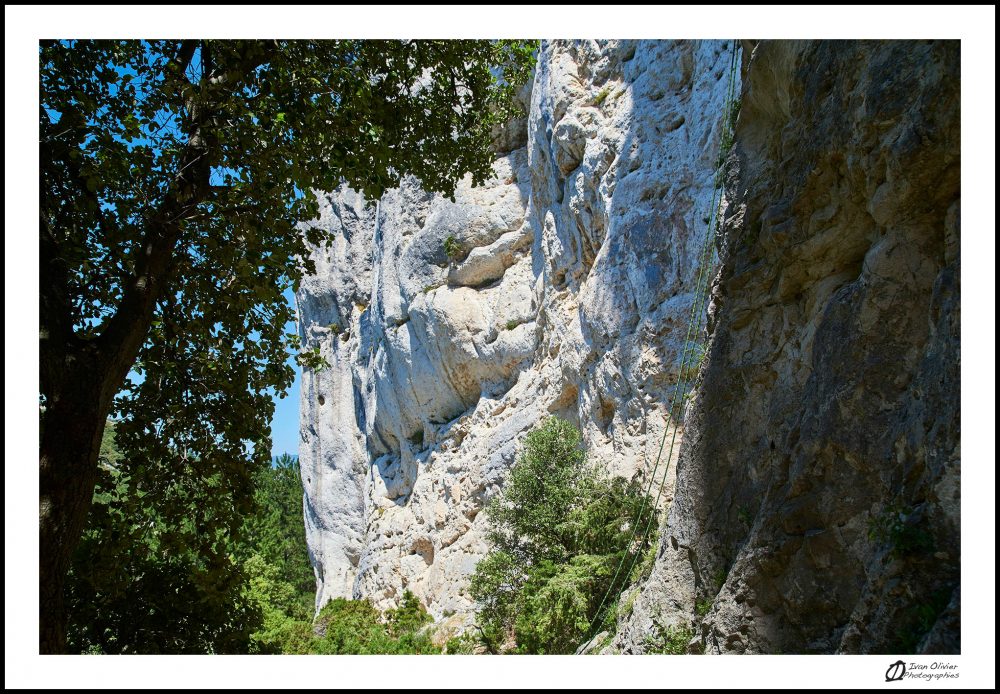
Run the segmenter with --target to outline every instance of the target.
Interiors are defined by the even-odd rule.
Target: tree
[[[67,581],[68,651],[76,653],[142,654],[177,653],[244,653],[250,650],[252,633],[261,627],[263,615],[258,602],[247,597],[249,577],[256,567],[241,560],[253,550],[244,545],[238,532],[245,519],[246,509],[235,510],[218,477],[203,480],[195,466],[173,461],[180,471],[123,456],[115,444],[115,427],[109,423],[101,453],[97,487],[82,539],[75,553]],[[270,513],[268,498],[249,514],[250,520]],[[267,476],[268,467],[257,475]]]
[[[298,460],[285,454],[254,474],[253,508],[236,510],[217,480],[202,480],[193,468],[174,475],[170,467],[127,458],[117,449],[114,420],[106,426],[100,454],[98,482],[83,536],[73,559],[67,585],[68,651],[75,653],[145,654],[168,653],[242,653],[274,650],[289,630],[311,629],[315,582],[306,547]]]
[[[298,458],[284,454],[275,458],[272,465],[256,475],[255,490],[256,512],[244,519],[239,558],[244,561],[256,555],[270,565],[278,568],[278,577],[291,586],[309,614],[314,608],[316,581],[306,542],[303,514],[303,493]]]
[[[653,500],[641,489],[638,479],[610,478],[599,467],[586,460],[579,430],[567,421],[552,417],[526,436],[525,447],[498,496],[488,506],[490,553],[476,566],[469,590],[478,603],[478,624],[487,646],[493,651],[512,635],[521,653],[572,653],[585,637],[605,595],[614,595],[630,578],[631,560],[624,572],[615,571],[624,558],[630,558],[649,549],[651,539],[647,531],[657,526]]]
[[[468,172],[477,185],[491,174],[491,130],[513,113],[513,92],[528,76],[532,43],[513,41],[182,41],[44,41],[40,46],[40,500],[40,651],[51,653],[65,650],[64,583],[70,560],[82,532],[98,475],[98,455],[106,419],[114,415],[122,455],[156,465],[177,465],[176,475],[194,474],[201,480],[215,479],[236,508],[249,504],[250,475],[268,462],[269,389],[283,394],[294,374],[284,361],[296,338],[282,331],[292,316],[281,295],[312,268],[306,249],[327,240],[322,230],[304,223],[318,215],[314,190],[331,190],[344,181],[373,200],[411,173],[428,189],[453,196],[455,182]]]

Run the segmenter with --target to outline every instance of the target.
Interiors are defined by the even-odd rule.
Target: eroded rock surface
[[[614,648],[627,652],[647,652],[655,625],[696,625],[691,651],[715,653],[902,652],[957,653],[959,649],[959,269],[959,47],[957,42],[765,42],[746,50],[741,111],[726,186],[733,194],[720,241],[721,271],[713,288],[711,342],[687,424],[674,501],[653,575],[642,587],[630,618],[622,624]]]
[[[708,314],[708,351],[688,410],[676,481],[665,479],[666,522],[652,576],[623,598],[619,629],[595,650],[639,653],[657,649],[656,636],[673,626],[692,626],[692,653],[957,652],[959,648],[959,51],[957,42],[782,42],[744,43],[735,147],[726,164],[725,216]],[[314,254],[319,271],[298,294],[301,336],[333,365],[303,376],[301,450],[308,539],[318,577],[317,606],[336,596],[368,597],[384,609],[411,589],[440,622],[461,630],[473,607],[467,592],[469,575],[485,552],[483,505],[497,492],[526,432],[552,412],[580,424],[590,455],[619,475],[648,474],[665,430],[711,208],[729,59],[727,42],[543,42],[523,122],[510,125],[499,139],[495,176],[482,188],[460,185],[454,204],[408,183],[369,207],[348,189],[324,196],[322,222],[335,232],[335,244]]]
[[[454,621],[471,610],[467,580],[485,551],[483,509],[514,461],[524,434],[550,413],[567,417],[581,426],[590,454],[626,477],[651,468],[667,422],[665,411],[678,369],[702,240],[707,232],[730,48],[728,42],[543,42],[527,102],[527,119],[502,134],[494,176],[483,188],[460,184],[455,203],[424,192],[411,180],[369,208],[350,190],[324,195],[321,222],[335,232],[333,247],[315,251],[318,273],[304,283],[297,297],[304,346],[318,346],[332,367],[304,375],[301,393],[301,455],[308,539],[318,577],[317,606],[336,596],[369,597],[380,607],[393,606],[404,590],[412,590],[436,618]],[[666,480],[665,502],[672,497],[672,479]]]

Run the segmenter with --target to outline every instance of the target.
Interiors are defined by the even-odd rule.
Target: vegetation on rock
[[[610,478],[597,466],[588,462],[582,449],[580,432],[569,422],[552,417],[527,436],[524,450],[500,493],[488,506],[490,553],[478,564],[471,581],[471,594],[479,602],[478,623],[485,645],[492,651],[511,649],[521,653],[572,653],[587,636],[605,593],[615,596],[623,589],[624,575],[612,585],[617,567],[626,553],[646,551],[649,541],[637,531],[656,523],[652,500],[644,495],[637,480]]]
[[[645,652],[651,654],[680,655],[688,653],[689,644],[695,636],[694,630],[687,626],[674,626],[666,627],[656,624],[654,633],[647,637],[645,645]]]
[[[461,245],[453,234],[446,237],[443,243],[443,249],[449,260],[456,260],[461,253]]]

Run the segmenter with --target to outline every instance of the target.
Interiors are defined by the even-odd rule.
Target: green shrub
[[[477,619],[487,645],[495,651],[512,637],[521,653],[572,653],[586,637],[605,593],[618,594],[627,579],[614,573],[627,553],[647,551],[650,538],[639,541],[646,527],[656,527],[652,501],[645,497],[637,481],[607,477],[598,467],[587,463],[579,432],[571,423],[552,417],[527,436],[523,453],[512,469],[503,490],[485,509],[491,525],[488,536],[492,551],[477,565],[469,590],[479,604]],[[613,604],[604,616],[615,616]]]
[[[450,638],[446,643],[445,650],[445,654],[452,655],[465,655],[474,654],[479,644],[479,639],[473,634],[468,632],[459,636]]]
[[[916,653],[920,643],[933,627],[940,615],[946,608],[951,598],[952,588],[941,588],[926,594],[907,606],[898,617],[894,632],[894,638],[887,652],[909,654]]]
[[[713,600],[706,598],[702,598],[704,599],[700,599],[696,602],[695,611],[698,616],[703,617],[708,614],[711,609],[713,605]]]
[[[729,115],[728,128],[731,133],[734,133],[742,105],[740,97],[735,97],[731,103],[731,106]]]
[[[260,471],[255,480],[257,486],[254,497],[259,511],[244,518],[245,541],[237,550],[237,556],[245,561],[257,555],[265,562],[277,568],[277,576],[292,586],[297,594],[297,607],[289,613],[296,618],[311,618],[314,608],[316,581],[305,539],[302,505],[302,482],[300,466],[296,457],[286,454],[275,457],[270,467]]]
[[[888,545],[890,549],[890,556],[897,559],[929,553],[934,549],[933,539],[926,527],[926,520],[911,507],[896,503],[886,508],[882,513],[872,517],[869,521],[868,534],[869,539],[881,545]]]
[[[689,386],[695,381],[705,355],[705,346],[694,342],[684,355],[682,355],[682,367],[678,374],[678,381]]]
[[[516,328],[521,323],[515,319],[511,319],[506,322],[505,326],[508,331]]]
[[[605,87],[595,96],[593,102],[595,106],[601,106],[610,94],[610,87]]]
[[[430,620],[425,610],[411,593],[407,592],[398,608],[388,611],[384,617],[366,600],[335,599],[326,604],[317,617],[314,627],[315,635],[307,652],[321,654],[440,654],[440,648],[434,646],[429,637],[418,632],[419,628]]]
[[[634,583],[648,579],[652,573],[653,568],[655,564],[659,542],[659,532],[658,528],[654,528],[649,536],[646,549],[643,553],[641,561],[636,562],[630,577],[630,582]]]
[[[470,593],[479,603],[477,620],[485,641],[491,650],[503,643],[508,632],[512,629],[517,610],[517,604],[521,589],[526,577],[522,565],[511,555],[501,550],[494,550],[478,563],[470,583]]]
[[[519,651],[525,653],[573,653],[587,635],[591,621],[615,568],[611,563],[612,556],[579,555],[562,564],[545,561],[532,568],[522,591],[514,632]]]
[[[627,619],[633,612],[635,602],[639,595],[639,589],[634,589],[630,591],[624,603],[620,603],[616,604],[616,615],[618,619]]]
[[[632,614],[632,610],[635,609],[635,602],[639,596],[639,590],[634,588],[629,592],[628,596],[623,603],[617,603],[615,606],[615,617],[620,620],[629,618]]]
[[[245,599],[259,610],[263,617],[262,626],[250,635],[253,652],[264,653],[276,653],[283,652],[285,642],[297,638],[290,635],[290,631],[295,631],[295,623],[304,623],[308,616],[296,588],[281,575],[281,570],[258,553],[243,562],[243,572],[249,578],[244,593]]]
[[[264,628],[252,635],[257,653],[305,654],[436,654],[441,652],[420,629],[432,619],[412,593],[406,592],[399,606],[382,614],[367,600],[334,599],[324,606],[313,623],[301,616],[295,608],[293,591],[276,581],[275,572],[257,562],[251,562],[258,570],[251,582],[251,592],[264,612]]]
[[[738,508],[737,518],[741,525],[748,529],[749,529],[752,523],[752,516],[750,510],[746,506],[742,505]]]
[[[390,637],[388,628],[382,621],[382,616],[369,601],[337,598],[324,605],[313,624],[316,635],[311,652],[323,654],[365,654],[389,652]]]
[[[718,170],[716,184],[720,183],[726,172],[725,166],[730,152],[735,143],[735,129],[741,106],[741,102],[739,98],[733,100],[728,116],[728,119],[723,123],[723,127],[718,158],[716,164],[716,169]]]
[[[260,653],[265,653],[289,655],[307,655],[316,652],[315,647],[316,637],[313,631],[313,626],[309,621],[286,618],[273,629],[268,635],[270,639],[270,650],[261,649]]]
[[[395,637],[400,637],[407,633],[417,631],[426,624],[433,620],[425,608],[411,591],[406,590],[402,600],[397,608],[389,610],[386,615],[391,632]]]
[[[694,630],[689,627],[677,625],[665,628],[656,623],[654,634],[648,637],[645,643],[645,652],[653,654],[684,655],[688,650],[688,645],[695,635]]]
[[[461,245],[453,234],[449,234],[443,242],[443,249],[449,260],[453,260],[457,259],[461,252]]]

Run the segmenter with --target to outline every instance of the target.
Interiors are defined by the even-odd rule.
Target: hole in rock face
[[[321,406],[325,404],[325,400],[324,396],[321,394],[317,397],[318,403]]]
[[[419,538],[411,546],[410,553],[420,556],[428,566],[432,564],[434,560],[434,556],[435,552],[433,543],[427,538]]]
[[[601,397],[597,414],[598,423],[603,433],[607,434],[609,428],[613,421],[615,412],[615,407],[613,401]]]
[[[565,270],[559,270],[554,273],[552,278],[552,282],[553,286],[556,290],[561,290],[565,288],[566,282],[566,274],[567,274]]]
[[[575,384],[568,382],[563,382],[560,388],[559,394],[548,407],[548,411],[552,414],[568,419],[575,418],[576,408],[579,393],[578,388]]]

